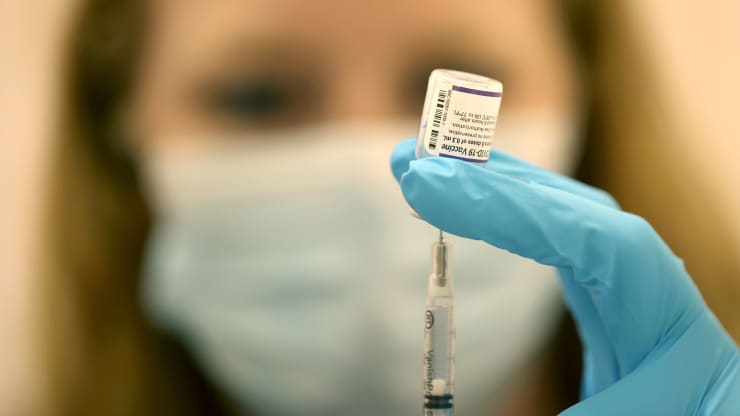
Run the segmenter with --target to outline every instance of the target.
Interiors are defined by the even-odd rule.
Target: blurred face
[[[316,1],[260,0],[152,0],[149,4],[152,22],[131,106],[153,204],[163,215],[150,241],[147,296],[160,321],[170,320],[197,346],[204,366],[233,397],[261,407],[263,414],[364,414],[361,409],[376,409],[373,414],[411,414],[417,407],[419,356],[418,311],[423,303],[423,277],[431,229],[406,215],[407,209],[388,170],[389,147],[418,126],[428,75],[433,68],[444,67],[489,75],[505,83],[500,130],[521,114],[519,125],[534,126],[543,114],[569,119],[575,107],[573,76],[555,14],[544,0],[450,2],[438,0]],[[462,338],[458,341],[461,403],[487,402],[494,380],[504,380],[510,364],[527,362],[523,355],[538,338],[509,328],[546,328],[557,314],[541,313],[539,307],[559,300],[555,279],[527,279],[522,276],[549,276],[550,270],[474,241],[457,240],[459,272],[472,284],[457,291],[472,306],[458,315],[461,333],[482,333],[479,323],[486,322],[485,337]],[[551,158],[549,148],[523,132],[520,136]],[[491,354],[489,347],[505,336],[510,347]],[[284,153],[278,139],[293,140],[296,148]],[[394,296],[378,303],[374,296],[382,290]],[[490,316],[504,316],[508,316],[492,330]],[[553,141],[557,134],[548,128],[543,138]],[[405,134],[391,128],[397,125],[411,127]],[[497,280],[480,270],[496,270]],[[357,405],[357,391],[368,392]],[[227,142],[216,137],[242,137]]]
[[[273,0],[221,0],[213,2],[190,0],[157,0],[150,2],[151,27],[133,100],[134,126],[144,151],[150,146],[176,146],[187,137],[204,137],[306,125],[328,121],[406,119],[418,122],[428,75],[433,68],[444,67],[478,73],[499,79],[505,86],[501,124],[505,126],[507,115],[533,110],[572,115],[575,105],[574,76],[557,15],[547,0],[524,0],[516,2],[476,0],[466,2],[395,0],[364,2],[327,0],[307,1]]]

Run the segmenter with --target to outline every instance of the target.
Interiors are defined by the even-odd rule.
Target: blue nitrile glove
[[[568,416],[647,415],[740,415],[740,354],[738,348],[706,305],[683,265],[646,221],[639,217],[619,210],[613,199],[605,192],[533,166],[500,153],[493,153],[486,167],[437,156],[414,161],[414,140],[405,140],[397,146],[391,157],[392,168],[407,202],[425,220],[444,231],[463,237],[479,240],[558,269],[566,303],[575,318],[584,349],[584,369],[581,402],[561,413]]]

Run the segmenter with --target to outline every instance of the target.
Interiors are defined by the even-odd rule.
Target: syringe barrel
[[[440,241],[433,246],[432,272],[429,278],[429,292],[425,307],[424,354],[424,371],[424,416],[452,415],[454,391],[455,328],[455,313],[452,281],[449,274],[449,247],[447,243]]]

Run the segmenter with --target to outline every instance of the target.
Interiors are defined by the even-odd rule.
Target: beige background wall
[[[58,95],[61,46],[76,0],[8,0],[0,2],[0,98],[0,226],[0,366],[3,375],[0,379],[0,415],[18,415],[33,414],[33,403],[39,403],[39,391],[33,387],[38,384],[40,373],[36,356],[33,350],[33,267],[37,259],[37,231],[43,184],[55,114],[55,100]]]

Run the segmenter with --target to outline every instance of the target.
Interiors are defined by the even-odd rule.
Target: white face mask
[[[161,325],[177,332],[188,343],[208,377],[238,402],[259,415],[418,415],[422,398],[423,309],[429,265],[430,247],[437,234],[431,226],[412,217],[389,171],[389,151],[399,139],[413,135],[414,122],[398,124],[329,125],[250,137],[242,141],[212,141],[210,145],[149,154],[144,167],[151,197],[160,219],[150,242],[143,297],[150,313]],[[483,414],[513,371],[517,371],[546,340],[561,307],[553,270],[478,242],[449,237],[454,248],[452,270],[456,277],[457,327],[456,415]],[[557,166],[566,155],[554,152],[548,156]],[[563,137],[558,147],[568,149]]]

